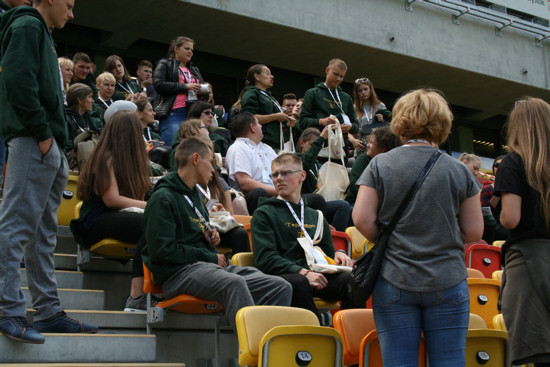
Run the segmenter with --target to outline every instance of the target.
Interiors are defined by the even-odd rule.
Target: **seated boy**
[[[212,165],[213,154],[211,142],[202,137],[194,137],[182,140],[177,148],[175,158],[178,170],[167,174],[155,186],[154,192],[146,207],[144,217],[144,232],[147,240],[142,253],[143,260],[152,273],[156,284],[161,285],[165,296],[170,298],[182,293],[219,302],[225,309],[227,319],[235,331],[235,315],[241,307],[260,304],[289,306],[291,299],[291,286],[281,278],[264,274],[257,269],[249,267],[228,266],[223,255],[217,253],[215,248],[220,242],[219,233],[208,225],[208,212],[196,187],[197,183],[205,187],[212,178],[214,169]]]
[[[299,157],[294,154],[283,154],[272,160],[272,178],[279,197],[260,198],[258,207],[254,213],[251,224],[254,256],[258,268],[267,274],[277,275],[288,281],[293,286],[292,306],[309,309],[319,315],[312,297],[319,297],[325,299],[342,301],[342,309],[358,307],[365,307],[365,305],[354,305],[348,296],[347,286],[350,280],[350,274],[345,272],[330,274],[323,274],[310,271],[305,258],[304,251],[296,238],[301,237],[314,238],[318,220],[318,212],[307,206],[300,194],[302,184],[306,177],[306,172],[302,168],[302,163]],[[327,221],[323,219],[323,234],[318,244],[328,256],[334,259],[337,265],[352,266],[352,260],[343,252],[334,250],[331,233]]]

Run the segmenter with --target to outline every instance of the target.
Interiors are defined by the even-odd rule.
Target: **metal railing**
[[[413,11],[412,7],[413,3],[425,3],[447,9],[457,13],[452,14],[452,22],[457,25],[460,24],[459,18],[465,15],[469,15],[478,18],[491,22],[495,25],[495,35],[502,38],[502,29],[507,28],[511,28],[530,33],[535,35],[535,43],[537,47],[542,47],[542,42],[550,37],[550,27],[535,23],[504,13],[498,11],[475,5],[470,2],[466,3],[458,0],[405,0],[405,9],[409,11]]]

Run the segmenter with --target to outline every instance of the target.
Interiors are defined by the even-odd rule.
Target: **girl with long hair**
[[[104,71],[112,73],[116,80],[115,90],[112,98],[114,101],[119,100],[127,100],[132,101],[140,99],[147,98],[147,94],[143,92],[136,79],[131,78],[127,70],[121,57],[115,55],[111,55],[105,60],[104,67]]]
[[[517,102],[509,117],[508,126],[508,148],[510,153],[503,158],[497,172],[494,195],[501,197],[502,209],[499,220],[503,226],[511,231],[502,249],[505,262],[501,294],[502,300],[502,312],[511,343],[511,354],[512,364],[517,365],[532,363],[537,367],[550,366],[550,276],[547,270],[550,255],[550,105],[541,99],[528,97]]]
[[[138,209],[144,209],[146,204],[144,197],[151,184],[150,179],[151,172],[142,134],[142,129],[139,118],[135,113],[121,111],[115,113],[108,121],[94,150],[79,175],[77,195],[83,201],[79,218],[71,221],[71,230],[78,243],[87,248],[106,238],[111,238],[128,243],[138,244],[134,258],[132,277],[132,290],[130,298],[134,299],[139,298],[145,306],[145,298],[142,293],[143,273],[141,258],[141,248],[144,243],[142,228],[142,214]]]

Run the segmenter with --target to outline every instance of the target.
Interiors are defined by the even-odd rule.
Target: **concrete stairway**
[[[45,334],[46,342],[42,345],[22,343],[0,336],[0,363],[17,366],[163,366],[231,367],[237,366],[238,348],[237,339],[229,327],[222,327],[220,338],[220,361],[214,361],[214,330],[217,318],[215,315],[199,315],[183,314],[167,311],[162,322],[154,324],[152,335],[146,334],[146,314],[122,312],[130,286],[132,261],[122,264],[111,260],[94,257],[78,271],[76,263],[76,244],[65,227],[60,227],[55,257],[56,275],[61,305],[70,317],[100,326],[99,334]],[[25,269],[21,269],[22,279],[22,288],[27,300],[27,316],[31,324],[34,312],[27,286]]]

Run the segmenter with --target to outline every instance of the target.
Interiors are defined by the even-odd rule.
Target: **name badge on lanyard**
[[[337,99],[334,96],[332,92],[328,86],[327,87],[327,88],[332,98],[341,111],[341,115],[343,120],[343,124],[351,126],[351,121],[349,117],[344,111],[342,107],[342,102],[339,96],[339,94],[337,89],[336,87],[335,92]]]

